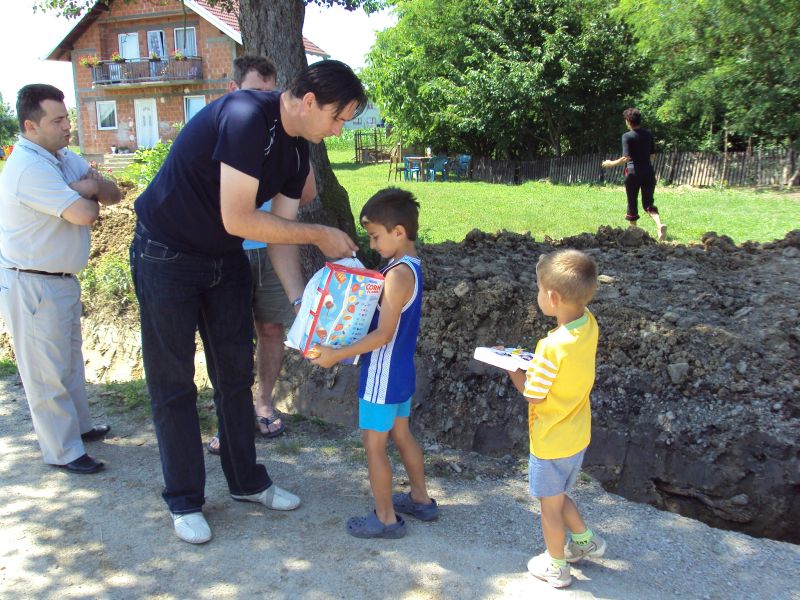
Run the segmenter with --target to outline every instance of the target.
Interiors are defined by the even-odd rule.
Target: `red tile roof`
[[[205,0],[194,0],[195,4],[207,11],[237,33],[241,35],[238,19],[239,9],[238,0],[233,1],[234,8],[233,12],[227,12],[216,6],[212,6]],[[303,36],[305,53],[321,56],[328,58],[330,55]]]

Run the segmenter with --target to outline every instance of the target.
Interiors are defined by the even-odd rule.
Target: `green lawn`
[[[477,228],[490,233],[503,229],[518,232],[529,231],[538,241],[547,236],[559,238],[597,230],[600,225],[626,226],[624,219],[626,204],[623,186],[556,185],[530,182],[518,186],[468,182],[387,182],[388,164],[361,166],[352,162],[353,150],[335,150],[328,153],[339,181],[349,192],[353,214],[357,217],[362,206],[371,195],[384,186],[393,185],[413,191],[421,205],[420,228],[424,242],[434,243],[446,240],[461,241],[470,230]],[[783,237],[790,230],[800,228],[800,196],[796,193],[731,189],[699,189],[659,186],[656,190],[656,203],[668,228],[668,240],[682,243],[699,240],[703,233],[710,231],[728,235],[737,243],[749,240],[764,242]],[[656,234],[652,220],[645,215],[639,222],[654,238]]]

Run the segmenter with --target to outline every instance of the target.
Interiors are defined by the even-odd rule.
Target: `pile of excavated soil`
[[[800,539],[800,388],[798,311],[800,307],[800,230],[775,243],[734,245],[729,239],[709,232],[697,246],[657,244],[639,228],[615,229],[603,227],[596,234],[540,243],[527,236],[507,233],[489,234],[473,231],[464,242],[424,246],[421,250],[425,279],[425,295],[417,358],[419,386],[412,420],[425,439],[494,455],[523,454],[527,451],[526,405],[503,372],[471,359],[474,347],[499,344],[531,347],[555,325],[537,309],[534,266],[539,254],[563,247],[579,248],[594,256],[600,267],[600,289],[591,305],[601,329],[593,404],[593,438],[584,467],[611,491],[700,519],[709,524],[796,542]],[[293,357],[280,386],[291,407],[330,418],[352,419],[355,369],[343,367],[328,373],[316,370]]]
[[[418,385],[412,422],[427,444],[438,443],[500,457],[526,457],[527,447],[526,405],[502,371],[472,360],[474,347],[498,344],[532,347],[554,324],[537,309],[534,266],[539,254],[563,247],[579,248],[591,254],[599,264],[601,285],[591,306],[601,329],[593,403],[593,437],[584,468],[612,492],[700,519],[713,525],[794,542],[800,541],[800,329],[800,230],[772,243],[735,245],[725,236],[708,233],[695,245],[656,244],[642,229],[601,227],[597,233],[541,243],[524,234],[471,232],[463,242],[426,245],[420,249],[425,275],[424,309],[417,354]],[[294,354],[288,356],[276,391],[280,408],[354,425],[357,368],[338,367],[329,371],[314,368]],[[109,252],[126,252],[133,230],[132,190],[124,203],[107,211],[94,229],[92,261]],[[92,322],[103,321],[103,310],[87,299]],[[136,328],[135,308],[122,320]]]

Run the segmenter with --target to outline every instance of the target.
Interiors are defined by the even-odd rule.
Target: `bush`
[[[353,150],[354,148],[355,129],[344,129],[340,137],[331,137],[325,138],[325,145],[328,150]]]
[[[124,256],[109,254],[102,257],[96,266],[89,266],[80,273],[79,277],[84,293],[90,296],[93,302],[99,301],[105,304],[115,303],[124,305],[133,302],[135,297],[128,260]]]
[[[149,149],[140,149],[135,152],[134,163],[128,168],[127,172],[135,183],[143,187],[148,185],[159,171],[165,160],[172,144],[172,140],[160,141]]]

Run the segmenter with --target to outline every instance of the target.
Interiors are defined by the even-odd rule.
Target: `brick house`
[[[176,131],[172,124],[184,123],[205,105],[226,92],[234,58],[244,53],[237,17],[210,6],[203,0],[185,0],[186,20],[179,0],[138,0],[127,2],[110,0],[109,5],[99,1],[73,28],[48,56],[48,60],[72,62],[78,112],[78,126],[81,152],[89,159],[98,160],[113,148],[133,150],[152,146],[160,140],[174,138]],[[329,58],[328,54],[304,38],[305,50],[309,62]],[[87,58],[100,60],[86,67]],[[119,55],[119,61],[111,60],[115,52]]]

